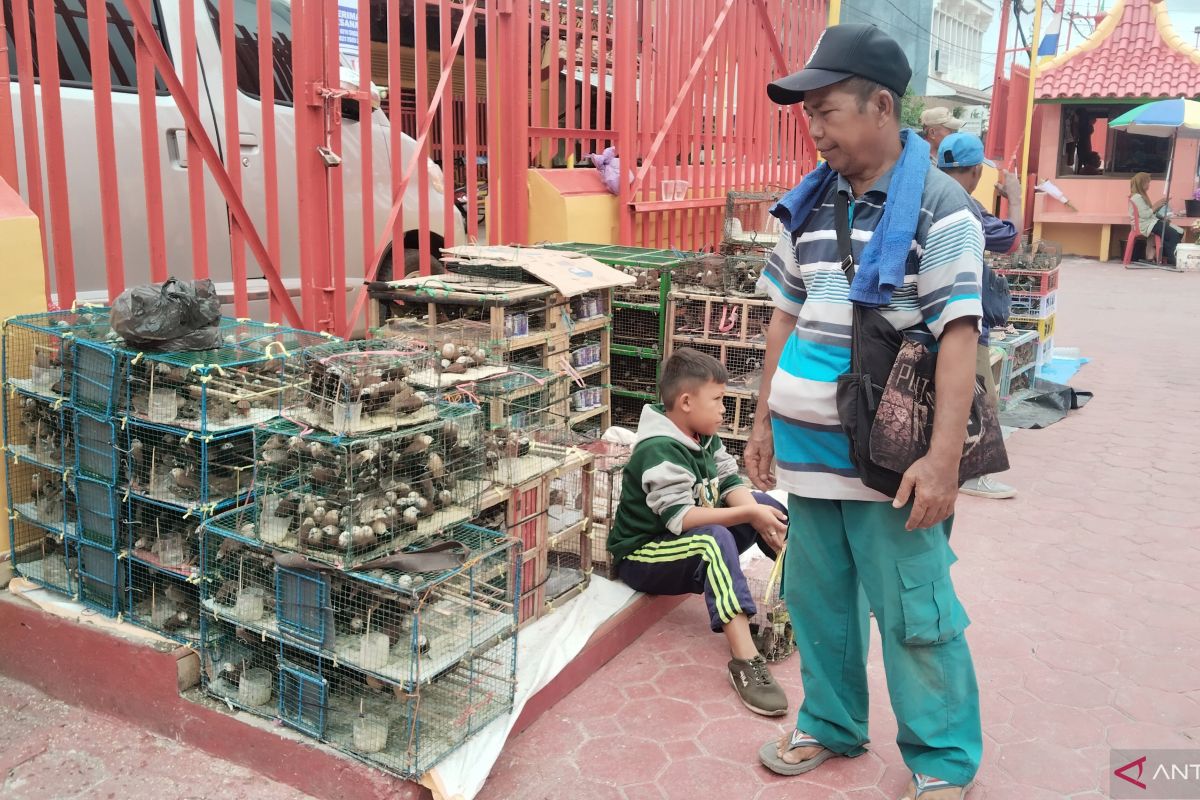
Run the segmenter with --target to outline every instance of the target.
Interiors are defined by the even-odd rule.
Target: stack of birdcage
[[[7,406],[6,429],[13,468],[9,470],[10,494],[16,511],[11,528],[18,574],[69,594],[109,616],[123,615],[135,623],[184,642],[199,638],[198,572],[200,520],[246,499],[252,487],[254,424],[278,415],[287,384],[296,378],[289,355],[324,339],[317,334],[229,319],[220,320],[222,347],[211,351],[145,352],[129,348],[108,328],[108,308],[15,317],[5,328],[5,381],[14,393]],[[50,536],[32,536],[26,526],[39,527]]]
[[[438,391],[415,388],[410,379],[435,368],[430,349],[380,341],[330,344],[305,351],[300,367],[304,380],[290,387],[282,419],[257,427],[253,503],[219,515],[203,524],[200,588],[204,619],[202,679],[207,692],[250,712],[277,720],[406,778],[420,774],[491,720],[511,709],[515,674],[516,600],[521,582],[520,545],[503,534],[473,525],[486,484],[482,415],[477,405],[448,402]]]

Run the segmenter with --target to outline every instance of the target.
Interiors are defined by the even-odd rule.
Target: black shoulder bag
[[[906,339],[877,309],[853,303],[850,371],[838,377],[836,400],[842,427],[850,442],[850,460],[864,485],[893,498],[897,494],[905,470],[928,452],[936,404],[934,388],[936,353],[918,342]],[[959,468],[959,482],[1009,468],[996,409],[978,375]],[[836,232],[842,269],[851,285],[855,275],[846,196],[838,191],[835,200]]]

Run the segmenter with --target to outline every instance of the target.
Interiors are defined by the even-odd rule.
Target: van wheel
[[[404,253],[404,277],[410,277],[420,275],[420,252],[416,249],[406,249]],[[430,266],[431,274],[436,275],[440,275],[446,273],[441,260],[430,254]]]

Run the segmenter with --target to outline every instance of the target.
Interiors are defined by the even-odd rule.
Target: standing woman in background
[[[1131,192],[1130,198],[1137,210],[1139,232],[1148,238],[1152,235],[1162,236],[1162,254],[1167,263],[1174,265],[1176,247],[1182,239],[1183,231],[1176,226],[1169,224],[1167,220],[1168,209],[1166,196],[1152,203],[1148,195],[1151,178],[1148,173],[1138,172],[1130,180]]]

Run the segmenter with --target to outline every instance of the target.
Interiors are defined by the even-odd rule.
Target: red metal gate
[[[492,242],[525,242],[528,230],[527,172],[531,166],[571,166],[609,145],[617,148],[630,178],[620,185],[621,238],[626,243],[699,248],[717,243],[725,191],[792,185],[815,157],[800,116],[768,105],[763,85],[801,62],[825,23],[826,0],[224,0],[4,0],[0,83],[0,177],[18,187],[44,223],[47,305],[66,308],[79,299],[111,299],[128,285],[174,276],[212,277],[224,286],[235,312],[346,334],[361,326],[366,279],[433,269],[438,248],[482,236]],[[659,196],[664,180],[689,182],[685,199]]]

